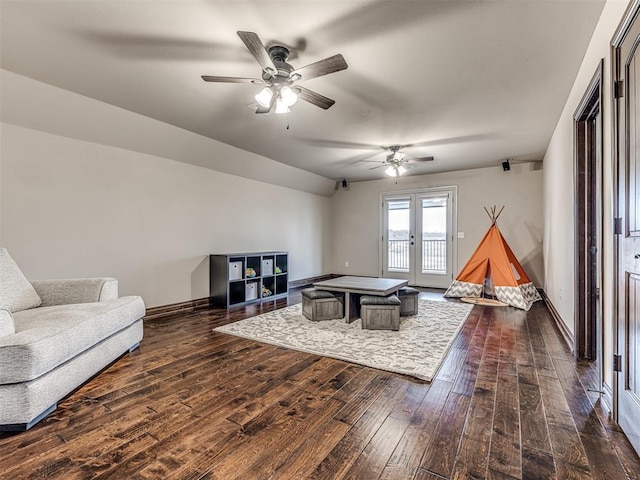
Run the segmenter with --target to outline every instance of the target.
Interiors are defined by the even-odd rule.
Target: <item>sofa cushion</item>
[[[32,380],[67,361],[143,317],[145,313],[144,303],[139,296],[130,296],[107,302],[90,303],[43,307],[14,313],[15,335],[0,338],[0,384],[23,382]]]
[[[6,308],[11,312],[15,312],[36,307],[41,304],[41,300],[33,287],[24,276],[5,248],[0,248],[0,306]]]
[[[15,332],[14,321],[10,311],[4,308],[0,308],[0,337],[11,335]]]

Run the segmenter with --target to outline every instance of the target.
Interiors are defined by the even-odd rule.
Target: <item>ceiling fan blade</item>
[[[299,98],[310,103],[326,110],[332,106],[336,102],[329,98],[310,90],[300,86],[295,86],[291,88],[297,93]]]
[[[264,45],[257,34],[253,32],[238,31],[237,34],[244,43],[247,48],[265,72],[275,75],[277,73],[277,69],[270,57]]]
[[[373,167],[372,167],[367,170],[372,170],[387,166],[387,165],[383,163],[383,164]]]
[[[241,83],[264,84],[264,80],[253,78],[231,77],[202,75],[201,77],[204,81],[209,82],[234,83]]]
[[[370,152],[363,155],[360,155],[348,161],[347,165],[354,165],[360,163],[375,163],[380,164],[382,160],[372,160],[371,158],[379,155],[379,152],[373,153],[370,153]]]
[[[305,66],[291,72],[290,77],[296,74],[300,76],[302,80],[307,80],[325,75],[347,69],[348,66],[341,53],[333,56]]]
[[[393,151],[400,151],[405,149],[411,147],[415,146],[417,144],[396,144],[392,145],[384,146],[382,147],[386,150]]]
[[[316,138],[304,137],[300,137],[299,140],[301,140],[312,145],[325,147],[330,148],[348,149],[371,150],[379,150],[382,148],[377,145],[368,144],[352,142],[348,142],[335,140],[328,140]],[[293,89],[299,88],[294,86]]]
[[[433,161],[435,157],[431,156],[426,156],[428,157],[413,158],[409,159],[409,162],[418,162],[429,161]]]

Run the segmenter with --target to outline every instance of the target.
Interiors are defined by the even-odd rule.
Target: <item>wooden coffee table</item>
[[[408,280],[403,280],[387,278],[382,278],[351,276],[344,276],[328,280],[317,282],[312,285],[317,289],[340,292],[345,292],[345,319],[349,323],[358,317],[358,303],[359,295],[389,296],[408,284]]]

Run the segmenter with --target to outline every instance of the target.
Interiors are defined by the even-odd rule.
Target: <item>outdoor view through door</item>
[[[405,279],[414,285],[434,287],[446,287],[452,282],[453,248],[453,211],[454,189],[440,189],[383,196],[382,273],[384,277]]]

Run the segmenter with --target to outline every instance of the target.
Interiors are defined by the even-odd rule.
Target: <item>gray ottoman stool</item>
[[[404,287],[398,291],[398,296],[401,302],[400,309],[400,316],[417,315],[418,311],[418,299],[419,291],[413,288],[409,287]]]
[[[363,329],[390,330],[399,330],[400,318],[400,308],[401,302],[397,296],[393,295],[386,297],[365,295],[360,298],[362,326]]]
[[[319,321],[344,318],[344,296],[342,293],[325,291],[312,288],[302,289],[302,312],[305,317],[312,321]]]

